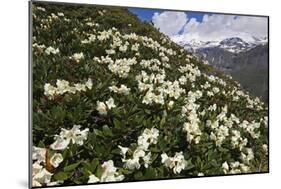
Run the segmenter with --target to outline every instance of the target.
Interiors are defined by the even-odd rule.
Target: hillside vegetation
[[[141,22],[137,17],[124,8],[62,4],[38,3],[33,3],[33,29],[32,46],[33,60],[32,64],[33,72],[33,162],[32,183],[34,187],[57,185],[67,185],[106,182],[112,182],[205,176],[230,174],[264,172],[268,172],[268,108],[257,98],[253,98],[240,88],[239,84],[221,72],[208,65],[202,63],[148,23]]]
[[[269,67],[268,60],[268,44],[264,45],[260,45],[253,48],[245,52],[235,53],[230,52],[224,49],[215,47],[205,48],[199,49],[197,53],[200,57],[206,59],[213,66],[220,69],[229,74],[237,81],[241,84],[243,88],[250,92],[250,94],[258,97],[266,103],[269,101],[268,96],[268,71]]]

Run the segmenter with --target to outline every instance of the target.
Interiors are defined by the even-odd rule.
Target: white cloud
[[[166,11],[160,14],[156,12],[152,19],[153,24],[154,22],[155,27],[160,28],[160,31],[168,35],[176,42],[180,40],[187,41],[194,39],[196,40],[209,41],[215,41],[220,40],[231,37],[239,37],[247,41],[253,40],[252,36],[257,37],[268,37],[267,34],[268,30],[267,25],[267,18],[263,17],[242,16],[215,14],[210,15],[206,14],[203,17],[202,22],[197,21],[194,17],[188,20],[188,13],[180,12],[172,12]],[[182,31],[179,35],[179,33],[182,29]]]
[[[160,29],[160,31],[170,36],[178,34],[183,28],[187,22],[188,20],[187,15],[183,12],[165,11],[161,13],[155,12],[152,18],[152,22],[153,22],[155,27]]]
[[[264,17],[237,16],[231,15],[218,15],[220,14],[209,15],[205,14],[203,18],[202,23],[194,19],[194,18],[189,21],[184,28],[183,37],[191,39],[198,39],[203,41],[210,40],[221,40],[230,37],[239,37],[247,41],[252,40],[252,36],[259,37],[267,37],[267,19]]]

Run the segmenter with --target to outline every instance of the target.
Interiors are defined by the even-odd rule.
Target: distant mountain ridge
[[[202,41],[193,39],[188,41],[184,40],[180,40],[176,41],[178,44],[182,46],[187,50],[191,52],[196,52],[199,48],[199,50],[203,48],[208,48],[212,47],[213,48],[215,47],[223,49],[233,53],[238,53],[246,51],[251,49],[259,45],[265,45],[268,41],[267,37],[260,38],[256,37],[252,37],[251,41],[246,41],[238,37],[230,37],[232,38],[227,38],[220,41]]]
[[[230,38],[227,38],[221,41],[201,41],[191,40],[187,42],[179,41],[178,44],[184,47],[188,51],[193,53],[201,59],[205,60],[209,64],[214,66],[229,74],[236,80],[241,83],[242,87],[244,88],[254,95],[260,97],[266,102],[268,101],[268,42],[268,38],[259,38],[255,37],[250,41],[246,42],[246,41],[238,37],[234,37]]]

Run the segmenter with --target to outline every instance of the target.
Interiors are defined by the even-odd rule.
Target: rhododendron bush
[[[233,79],[188,53],[148,23],[142,22],[125,8],[77,5],[49,4],[37,2],[32,5],[32,77],[33,105],[32,138],[33,142],[32,153],[32,186],[37,187],[45,186],[160,179],[263,172],[268,172],[268,105],[244,91]]]

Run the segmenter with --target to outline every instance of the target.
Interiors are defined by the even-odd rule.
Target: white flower
[[[56,137],[55,135],[55,142],[50,145],[50,148],[54,150],[62,150],[66,149],[69,144],[70,141],[68,140],[66,140],[62,137],[57,135]]]
[[[46,184],[50,183],[51,179],[51,178],[53,174],[48,171],[40,165],[38,163],[34,163],[33,165],[32,180],[32,185],[35,186],[43,186],[41,185]]]
[[[65,15],[61,12],[58,12],[57,15],[63,17]]]
[[[79,52],[81,53],[76,53],[71,56],[70,59],[76,60],[75,61],[76,63],[80,63],[81,60],[84,59],[84,55],[83,52]]]
[[[81,129],[80,131],[81,125],[74,125],[72,129],[70,130],[69,130],[62,128],[62,130],[60,134],[60,136],[61,136],[67,140],[73,141],[71,142],[74,144],[83,145],[83,141],[87,139],[87,134],[88,136],[89,129],[87,128],[81,131]]]
[[[120,153],[123,157],[124,158],[125,158],[127,151],[128,153],[129,148],[120,146],[119,144],[118,147],[120,149]]]
[[[47,97],[52,98],[56,93],[56,88],[50,84],[48,83],[47,82],[44,86],[44,95],[49,96]]]
[[[109,87],[110,91],[112,91],[119,94],[129,95],[130,91],[130,90],[131,89],[126,86],[122,84],[121,84],[120,88],[119,88],[115,86],[113,86]]]
[[[46,9],[42,7],[36,7],[38,11],[39,10],[44,11],[45,13]]]
[[[181,76],[179,79],[180,84],[183,85],[187,82],[187,78],[185,76]]]
[[[132,170],[139,169],[141,165],[140,166],[139,159],[140,158],[130,158],[132,159],[128,159],[122,160],[125,162],[124,167],[127,169]]]
[[[240,169],[241,169],[243,173],[245,173],[249,172],[250,168],[251,167],[244,165],[246,164],[240,164]]]
[[[151,160],[151,152],[148,153],[148,154],[143,157],[144,165],[145,169],[146,167],[147,169],[150,164],[151,162],[150,158]]]
[[[115,167],[114,166],[114,162],[111,160],[108,161],[103,163],[101,167],[103,168],[103,172],[100,179],[100,182],[107,182],[122,181],[124,179],[124,175],[121,174],[117,172],[117,168]]]
[[[229,171],[229,166],[227,162],[224,162],[222,165],[223,170],[225,174]]]
[[[198,176],[204,176],[204,173],[200,172],[199,171]]]
[[[124,46],[120,46],[119,49],[121,52],[126,52],[127,48],[127,45],[122,45]]]
[[[85,84],[87,88],[91,90],[93,85],[93,83],[91,79],[88,79],[86,83]]]
[[[166,153],[162,153],[164,154],[161,154],[161,158],[162,158],[161,162],[165,164],[166,167],[170,167],[172,163],[171,159],[170,159]]]
[[[173,169],[173,171],[175,174],[179,173],[186,168],[187,164],[187,161],[185,160],[182,152],[176,152],[175,156],[174,156],[175,166]]]
[[[64,80],[60,80],[58,79],[56,83],[57,87],[56,90],[58,94],[63,94],[68,91],[69,86],[69,82]]]
[[[137,43],[136,43],[132,45],[131,50],[134,51],[138,51],[139,50],[139,46],[141,46]]]
[[[210,106],[209,106],[208,110],[212,111],[216,111],[217,107],[217,106],[218,105],[214,104]]]
[[[173,104],[174,106],[174,101],[169,101],[168,106],[169,111],[171,108],[172,110]]]
[[[90,175],[89,178],[88,183],[96,183],[100,181],[100,179],[94,175]]]
[[[242,162],[248,163],[252,160],[254,159],[254,154],[252,149],[250,148],[245,148],[246,152],[246,154],[242,152],[241,155],[241,159],[244,161]]]
[[[264,144],[263,143],[262,148],[267,155],[268,153],[268,145],[266,144]]]
[[[200,129],[198,124],[198,120],[197,116],[192,117],[192,114],[189,116],[190,122],[188,122],[184,123],[183,128],[185,132],[186,130],[187,137],[186,135],[187,139],[187,140],[190,144],[193,140],[195,143],[196,144],[198,144],[201,138],[202,137],[200,137],[202,133]]]
[[[105,103],[103,102],[101,102],[97,101],[97,109],[100,115],[107,115],[107,107]]]
[[[111,96],[111,98],[108,98],[110,99],[106,101],[106,104],[109,110],[116,107],[115,103],[114,105],[114,100]]]
[[[50,159],[50,163],[51,163],[53,167],[57,168],[59,165],[63,160],[63,158],[61,154],[59,153],[55,153]]]
[[[220,91],[218,87],[214,87],[213,90],[213,91],[215,94],[219,92]]]
[[[116,53],[114,49],[108,49],[110,50],[106,50],[106,54],[111,55]]]
[[[128,87],[122,84],[119,89],[119,93],[127,95],[129,94],[130,90]]]
[[[72,87],[70,86],[68,81],[64,80],[57,79],[56,84],[57,87],[52,86],[51,84],[47,83],[44,86],[44,95],[45,95],[50,99],[54,99],[52,98],[56,95],[62,95],[68,92],[74,94],[77,92],[75,91],[86,91],[86,87],[89,89],[93,88],[92,87],[92,83],[91,79],[87,79],[89,80],[84,84],[78,83],[74,84],[74,87]]]
[[[86,91],[86,85],[78,83],[73,85],[75,86],[75,90],[80,91],[78,92],[82,91]]]
[[[117,75],[122,78],[126,78],[128,75],[130,71],[131,66],[137,63],[136,58],[127,59],[125,58],[123,59],[118,59],[109,63],[108,68],[111,72]]]
[[[43,168],[42,164],[41,166],[39,162],[35,162],[34,164],[33,162],[32,169],[32,174],[33,176],[39,173]]]
[[[148,142],[151,144],[156,144],[158,136],[159,136],[159,130],[155,128],[149,129],[146,128],[143,132],[142,137],[150,141]]]
[[[56,54],[59,53],[59,49],[58,48],[56,49],[50,46],[51,47],[49,47],[45,49],[45,53],[49,55],[52,53],[52,54]]]
[[[173,157],[168,157],[166,153],[164,153],[161,155],[162,161],[161,161],[164,165],[165,166],[169,168],[169,169],[173,169],[174,174],[178,174],[183,170],[185,169],[187,165],[187,161],[184,159],[183,152],[176,152],[175,156]]]
[[[142,136],[142,135],[138,137],[138,147],[141,149],[146,150],[149,148],[150,142],[149,144],[148,139],[146,136]]]
[[[32,170],[32,186],[34,187],[38,187],[43,185],[38,181],[34,179],[34,176],[38,174],[43,168],[43,166],[42,166],[37,162],[35,162],[32,167],[33,167]]]
[[[139,148],[138,148],[134,151],[133,156],[133,158],[136,159],[143,158],[145,155],[145,151],[143,149]]]
[[[38,163],[44,162],[45,164],[46,150],[45,148],[41,148],[33,146],[35,147],[33,147],[32,158],[33,160],[37,160]]]
[[[123,157],[122,161],[125,162],[124,167],[131,170],[138,169],[141,167],[140,160],[142,158],[144,163],[144,167],[147,168],[151,162],[150,160],[151,156],[151,152],[150,152],[146,154],[146,152],[151,144],[156,144],[158,135],[159,135],[159,131],[157,129],[153,128],[151,129],[145,129],[143,133],[138,138],[138,145],[134,152],[133,153],[133,157],[130,159],[125,159],[125,155],[123,155]],[[120,151],[124,151],[122,154],[126,153],[128,149],[127,148],[123,149],[123,147],[119,147],[121,146],[118,147],[122,150]]]
[[[89,129],[87,128],[81,131],[80,128],[82,127],[79,125],[74,125],[72,129],[69,130],[62,128],[59,136],[55,136],[55,141],[50,147],[54,150],[64,150],[69,144],[71,142],[74,144],[83,145],[83,141],[87,139],[87,134],[88,136]]]

